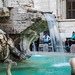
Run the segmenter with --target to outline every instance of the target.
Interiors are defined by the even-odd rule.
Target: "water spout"
[[[56,20],[54,15],[53,14],[45,13],[44,15],[47,21],[50,33],[51,40],[53,48],[52,52],[53,51],[58,52],[64,52],[63,46],[62,43],[58,29],[56,25]]]

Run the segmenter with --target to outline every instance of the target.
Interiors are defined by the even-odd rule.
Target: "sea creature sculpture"
[[[33,41],[37,40],[38,36],[38,34],[44,31],[48,30],[48,28],[46,20],[42,20],[42,19],[38,17],[39,18],[33,19],[32,19],[34,23],[35,24],[33,24],[29,27],[20,33],[20,37],[19,37],[13,41],[9,36],[7,40],[7,38],[6,35],[5,37],[6,33],[0,29],[0,62],[8,62],[9,63],[7,69],[7,75],[11,75],[11,68],[14,62],[16,64],[15,62],[21,61],[26,59],[27,58],[31,57],[30,49],[30,45]]]

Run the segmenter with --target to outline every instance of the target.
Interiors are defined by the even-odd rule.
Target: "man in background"
[[[44,37],[43,35],[43,40],[44,44],[48,44],[49,46],[50,36],[47,35],[49,34],[45,33]]]
[[[72,35],[71,39],[73,45],[74,43],[75,45],[75,32],[73,30]]]
[[[65,44],[65,48],[67,52],[70,52],[70,48],[71,44],[69,38],[66,38]]]

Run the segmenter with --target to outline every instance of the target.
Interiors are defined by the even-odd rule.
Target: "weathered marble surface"
[[[44,31],[48,30],[47,22],[45,20],[41,20],[43,19],[39,17],[38,18],[34,18],[31,20],[35,23],[31,24],[31,26],[30,26],[20,33],[20,37],[19,37],[16,39],[15,39],[14,43],[11,38],[8,38],[7,40],[7,37],[3,34],[3,38],[4,36],[6,39],[2,38],[1,40],[4,40],[6,42],[2,43],[1,42],[1,46],[0,44],[1,48],[0,50],[2,51],[0,55],[1,55],[1,59],[0,60],[5,60],[6,58],[10,58],[11,60],[20,61],[26,59],[26,58],[31,56],[30,49],[30,45],[33,41],[37,40],[38,36],[38,34]]]
[[[0,13],[1,14],[0,17],[0,29],[1,29],[6,32],[8,32],[8,34],[20,34],[20,38],[19,36],[13,43],[13,41],[9,36],[8,38],[6,37],[4,31],[3,34],[1,30],[0,36],[1,34],[0,38],[1,36],[0,43],[0,62],[4,62],[4,61],[9,63],[8,66],[7,71],[7,75],[11,75],[11,68],[13,64],[13,61],[17,61],[16,62],[24,60],[29,57],[31,57],[30,48],[29,48],[31,43],[36,40],[37,40],[38,36],[36,35],[46,30],[48,30],[47,21],[46,23],[45,19],[41,13],[36,12],[32,11],[34,12],[29,12],[28,9],[32,7],[33,7],[33,1],[31,0],[24,0],[26,1],[25,3],[27,4],[24,4],[18,1],[21,1],[19,0],[15,1],[17,0],[12,1],[8,0],[4,0],[4,1],[2,5],[2,11],[4,7],[8,10],[9,10],[6,15],[7,16],[2,15],[3,12]],[[7,2],[8,4],[5,3]],[[12,6],[11,4],[12,2]],[[0,0],[1,1],[3,0]],[[5,9],[4,10],[5,12]]]
[[[20,37],[19,37],[16,39],[15,39],[14,43],[11,38],[8,38],[7,40],[7,38],[2,30],[1,29],[0,36],[0,41],[1,39],[0,44],[0,61],[4,62],[5,61],[7,60],[8,64],[9,62],[7,70],[7,75],[11,75],[11,68],[13,61],[18,61],[16,62],[24,60],[29,57],[31,56],[30,49],[31,48],[29,48],[31,43],[36,40],[37,40],[38,36],[38,34],[44,31],[48,30],[47,22],[46,21],[41,19],[42,18],[37,17],[39,18],[32,19],[34,23],[29,27],[20,33]],[[18,48],[19,46],[20,48],[21,49]],[[18,45],[17,43],[18,41]]]

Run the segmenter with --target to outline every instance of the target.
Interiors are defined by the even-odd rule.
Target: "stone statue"
[[[69,61],[71,66],[71,75],[75,75],[75,58],[71,58]]]
[[[8,38],[5,36],[6,33],[0,29],[0,62],[8,62],[9,63],[7,69],[7,75],[11,75],[11,69],[12,65],[16,65],[18,63],[15,63],[22,60],[27,59],[25,58],[32,56],[29,54],[30,55],[26,55],[26,51],[21,51],[17,49],[14,45],[14,43],[12,39],[10,38],[6,39]],[[17,61],[15,62],[12,61]]]
[[[14,43],[13,40],[10,38],[7,40],[7,38],[6,38],[5,34],[7,34],[1,30],[0,30],[0,61],[5,61],[7,59],[15,60],[18,61],[18,60],[22,60],[24,58],[25,59],[25,57],[22,57],[24,55],[24,51],[23,52],[19,50],[14,46]],[[14,56],[12,54],[13,54],[18,57],[18,59],[14,58]],[[26,54],[26,53],[25,53]],[[26,55],[25,55],[26,56]],[[28,56],[28,55],[27,55]]]

